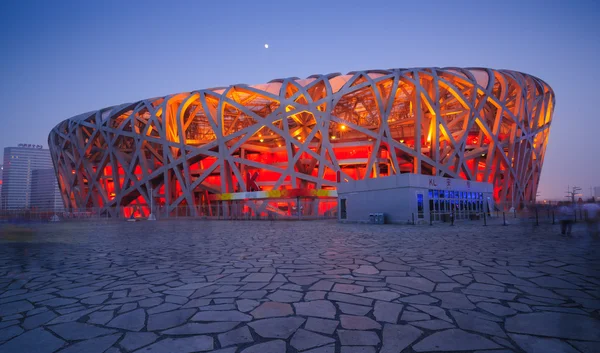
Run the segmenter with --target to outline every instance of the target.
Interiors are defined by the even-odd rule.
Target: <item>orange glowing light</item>
[[[341,130],[345,130],[346,128],[346,126],[345,125],[341,125],[340,129],[341,127]]]

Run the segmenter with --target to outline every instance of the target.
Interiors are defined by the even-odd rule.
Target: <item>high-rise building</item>
[[[3,166],[4,165],[0,164],[0,200],[2,200],[2,190],[3,176],[2,178],[3,172]],[[0,209],[2,209],[2,205],[0,201]]]
[[[53,168],[49,168],[45,169],[32,170],[31,182],[30,205],[31,209],[62,211],[64,208],[55,172]]]
[[[7,147],[4,149],[3,174],[3,182],[0,203],[3,209],[26,209],[31,207],[31,196],[32,174],[34,170],[43,169],[52,169],[53,166],[50,154],[48,149],[43,149],[42,145],[20,145],[16,147]]]

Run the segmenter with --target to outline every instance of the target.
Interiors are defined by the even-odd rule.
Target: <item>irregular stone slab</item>
[[[18,301],[4,304],[0,305],[0,312],[3,317],[22,312],[28,311],[34,309],[34,307],[30,302],[23,300],[22,301]],[[72,302],[77,302],[73,300]],[[69,301],[71,301],[70,298]]]
[[[30,330],[37,327],[42,325],[56,318],[56,314],[50,311],[46,311],[48,312],[41,313],[33,316],[28,316],[24,321],[22,325],[26,330]]]
[[[332,335],[339,324],[339,321],[335,320],[331,320],[309,317],[305,326],[305,329],[316,332],[319,332]]]
[[[402,297],[397,300],[405,303],[420,304],[430,304],[438,302],[439,300],[428,295],[420,294],[419,295],[415,295],[403,297]]]
[[[226,347],[232,345],[242,344],[246,343],[253,342],[252,336],[247,326],[243,326],[239,328],[225,333],[223,333],[218,335],[218,339],[222,347]]]
[[[112,327],[119,328],[131,331],[139,331],[145,326],[146,315],[144,309],[136,309],[136,310],[123,314],[119,315],[109,322],[106,326]]]
[[[309,285],[314,283],[318,281],[320,279],[313,277],[305,277],[301,276],[303,277],[288,277],[288,279],[289,281],[299,285]]]
[[[505,287],[498,285],[487,284],[479,283],[471,283],[466,289],[472,290],[476,290],[491,291],[505,292]]]
[[[278,290],[267,296],[270,300],[277,302],[288,303],[290,303],[297,302],[301,300],[303,296],[303,293],[294,291]]]
[[[398,285],[426,292],[432,292],[436,284],[427,279],[419,277],[386,277],[386,282],[389,283]]]
[[[175,310],[180,308],[181,306],[177,304],[171,303],[165,303],[147,310],[148,314],[153,315],[151,314],[156,314],[169,311]]]
[[[408,311],[405,310],[402,315],[401,317],[401,321],[413,321],[428,320],[431,318],[430,315],[424,313]]]
[[[378,301],[375,304],[373,313],[377,321],[386,322],[395,324],[398,320],[399,315],[403,308],[402,304],[393,303]]]
[[[256,319],[266,318],[273,317],[281,317],[295,314],[290,304],[285,303],[273,302],[265,302],[251,312],[249,313]]]
[[[462,289],[461,292],[468,295],[473,295],[485,297],[502,300],[514,300],[514,299],[517,295],[518,294],[505,292],[486,291],[474,290],[466,289]]]
[[[232,329],[240,323],[238,322],[214,322],[210,323],[188,323],[181,326],[177,327],[161,332],[162,334],[173,335],[190,335],[203,334],[220,333],[228,331]]]
[[[502,337],[506,337],[505,333],[499,325],[495,322],[483,319],[481,317],[458,312],[459,311],[451,311],[452,315],[461,329]]]
[[[489,274],[496,280],[505,284],[510,284],[522,286],[534,286],[532,283],[517,277],[511,275],[497,274]]]
[[[377,329],[381,329],[381,325],[375,321],[370,318],[363,316],[340,315],[341,326],[346,329],[355,330],[364,330]]]
[[[372,291],[370,292],[362,293],[358,293],[355,295],[363,297],[368,298],[385,301],[391,301],[401,296],[398,293],[389,291]]]
[[[327,345],[329,346],[320,347],[312,349],[305,351],[302,352],[304,353],[334,353],[335,351],[335,346],[333,345]]]
[[[243,281],[248,282],[268,282],[272,279],[274,275],[271,273],[252,273],[244,278]]]
[[[410,271],[411,267],[409,266],[387,262],[381,262],[377,264],[374,266],[380,270],[397,271]]]
[[[155,341],[159,337],[155,334],[150,332],[127,332],[123,340],[119,344],[128,351],[132,351],[139,348],[147,345]]]
[[[1,345],[0,346],[0,353],[30,352],[43,353],[51,353],[56,351],[66,343],[42,328],[36,328],[36,329],[28,331],[16,337]]]
[[[454,281],[443,272],[439,270],[417,269],[414,271],[431,281],[436,282],[449,282],[453,283]]]
[[[591,342],[573,341],[569,341],[570,344],[574,346],[580,351],[583,353],[595,353],[600,352],[600,342]]]
[[[376,351],[375,347],[365,346],[342,346],[341,349],[341,353],[376,353]]]
[[[115,333],[115,330],[106,329],[82,323],[76,322],[70,322],[51,326],[47,327],[54,332],[62,338],[68,341],[78,340],[89,339],[100,336]]]
[[[166,352],[188,353],[200,351],[211,351],[214,347],[213,337],[203,335],[198,336],[179,338],[167,338],[136,351],[136,353],[159,353]]]
[[[321,300],[325,299],[325,295],[328,293],[324,291],[308,291],[304,296],[304,300],[307,301],[317,300]]]
[[[285,318],[274,318],[258,320],[247,324],[252,327],[257,334],[266,338],[281,338],[286,339],[292,335],[305,321],[305,318],[295,317],[289,317]]]
[[[372,305],[373,301],[372,299],[365,298],[343,293],[335,292],[330,292],[327,296],[328,300],[339,301],[353,304],[369,306]]]
[[[0,330],[0,342],[3,342],[8,340],[23,333],[24,331],[21,327],[17,326],[9,326]]]
[[[264,297],[267,293],[267,291],[265,290],[257,290],[253,291],[246,291],[239,295],[239,298],[246,299],[260,299]]]
[[[338,336],[342,345],[374,346],[380,343],[380,339],[374,331],[366,331],[344,330],[337,330]]]
[[[373,309],[369,306],[363,306],[345,303],[339,303],[337,304],[340,310],[345,314],[364,316]]]
[[[229,311],[203,311],[199,312],[190,319],[193,321],[233,321],[244,322],[252,320],[252,316],[242,313],[238,311],[231,310]]]
[[[383,344],[380,353],[399,353],[418,339],[423,333],[421,330],[409,325],[401,325],[385,324],[383,331]]]
[[[483,302],[477,304],[477,308],[478,307],[494,315],[499,316],[508,316],[516,314],[518,312],[514,309],[498,304]]]
[[[139,301],[138,304],[143,308],[148,308],[156,306],[162,303],[164,299],[160,298],[149,298]]]
[[[417,352],[453,351],[461,351],[485,349],[491,349],[502,348],[501,346],[488,339],[478,335],[470,333],[457,329],[450,329],[443,331],[434,333],[420,341],[411,348]]]
[[[286,342],[282,340],[274,340],[271,341],[254,345],[243,350],[241,353],[286,353]]]
[[[413,304],[412,306],[415,308],[428,314],[439,319],[452,323],[452,319],[447,315],[445,310],[439,307],[435,306],[421,305]]]
[[[543,277],[533,278],[529,280],[542,287],[552,288],[571,289],[576,289],[580,287],[564,280],[555,277],[547,276]]]
[[[317,334],[303,329],[299,329],[294,335],[291,340],[290,343],[293,347],[300,351],[315,347],[321,346],[335,342],[336,341],[332,338]]]
[[[455,327],[454,325],[449,323],[445,321],[435,319],[435,320],[418,321],[410,323],[412,324],[412,325],[430,330],[441,330]]]
[[[553,338],[545,338],[526,335],[510,334],[510,336],[526,353],[579,353],[579,351],[567,343],[561,340]]]
[[[364,275],[374,275],[379,273],[379,271],[376,267],[369,265],[360,265],[360,267],[352,272],[355,274]]]
[[[182,309],[158,314],[150,315],[148,319],[147,330],[150,331],[162,330],[174,327],[182,324],[186,322],[196,311],[195,309]]]
[[[321,280],[316,283],[312,285],[309,289],[311,291],[327,291],[331,290],[331,289],[334,284],[333,282],[325,280]]]
[[[338,284],[335,284],[332,290],[338,292],[352,294],[356,293],[360,293],[364,291],[364,287],[359,285],[336,283]]]
[[[245,313],[250,311],[252,310],[260,304],[258,301],[249,299],[244,299],[240,300],[237,300],[236,303],[238,310]]]
[[[113,312],[111,311],[96,311],[98,312],[91,313],[87,322],[90,323],[95,324],[104,325],[108,322],[113,318]]]
[[[296,310],[296,314],[302,316],[311,316],[325,318],[335,318],[336,312],[336,308],[330,301],[326,300],[313,300],[315,301],[293,303]]]
[[[449,309],[466,309],[468,310],[475,309],[475,305],[469,301],[467,297],[463,294],[459,293],[445,292],[440,293],[432,293],[431,295],[442,300],[441,307]]]
[[[117,341],[123,334],[118,333],[112,335],[94,338],[73,344],[64,349],[59,352],[61,353],[103,353]]]
[[[598,339],[598,334],[600,331],[600,321],[586,316],[552,312],[541,312],[537,313],[518,314],[505,320],[505,330],[513,333],[526,334],[568,339],[593,341]]]

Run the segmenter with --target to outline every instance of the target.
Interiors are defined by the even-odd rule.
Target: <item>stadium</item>
[[[501,209],[521,208],[535,202],[555,101],[554,93],[548,84],[538,78],[515,71],[480,68],[414,68],[408,69],[373,70],[273,80],[266,84],[252,85],[242,84],[175,94],[111,107],[75,116],[60,123],[50,131],[49,145],[65,206],[70,210],[94,208],[107,215],[148,216],[152,208],[169,217],[179,214],[213,216],[239,212],[259,216],[269,214],[292,217],[296,214],[321,216],[336,213],[336,184],[348,181],[411,173],[492,183],[495,206]]]

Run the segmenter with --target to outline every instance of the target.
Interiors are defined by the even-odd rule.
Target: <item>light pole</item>
[[[151,212],[148,218],[149,221],[155,221],[156,219],[156,218],[153,212],[153,198],[154,200],[153,193],[153,189],[151,186],[150,191],[150,204]]]

